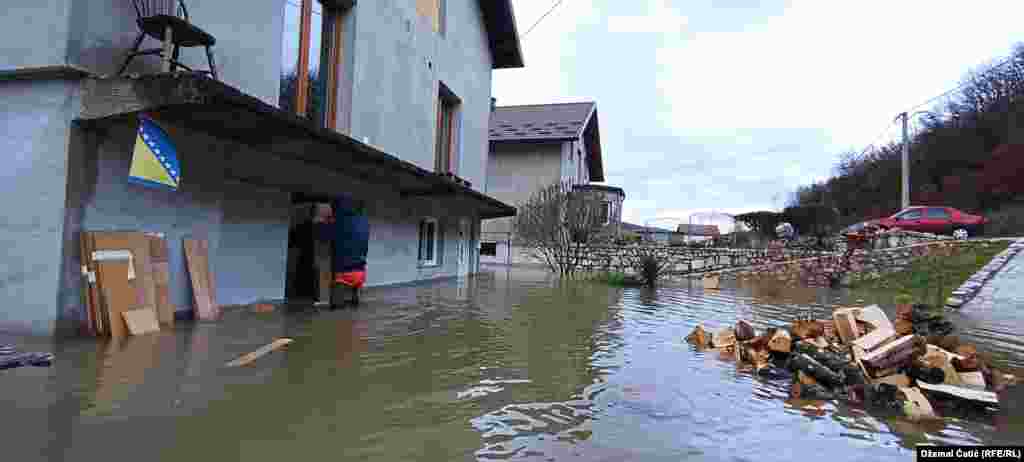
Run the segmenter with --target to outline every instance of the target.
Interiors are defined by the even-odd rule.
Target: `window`
[[[600,216],[602,224],[609,224],[611,217],[611,203],[607,201],[602,203],[601,207]]]
[[[426,266],[434,266],[439,264],[440,260],[438,257],[439,238],[438,234],[438,221],[434,218],[426,218],[420,221],[419,228],[419,248],[418,259],[421,265]]]
[[[445,15],[446,17],[446,0],[416,0],[416,8],[419,15],[427,18],[430,22],[434,31],[444,36],[446,32]]]
[[[284,30],[279,100],[279,105],[283,109],[309,119],[319,126],[335,128],[337,108],[337,94],[342,48],[342,19],[345,12],[325,7],[317,0],[285,0]]]
[[[458,98],[444,85],[440,84],[438,103],[437,128],[436,141],[435,171],[442,174],[449,173],[455,174],[458,161],[457,157],[458,125],[458,108],[460,104]]]
[[[920,219],[922,215],[922,211],[919,209],[913,209],[915,210],[910,210],[897,215],[898,220],[915,220]]]
[[[481,245],[480,254],[483,256],[497,256],[497,242],[482,242]]]
[[[950,217],[946,209],[942,208],[928,208],[927,211],[927,218],[932,219],[949,219]]]

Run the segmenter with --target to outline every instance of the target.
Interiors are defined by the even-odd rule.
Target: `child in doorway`
[[[368,251],[368,221],[366,215],[358,211],[352,201],[345,198],[338,198],[329,205],[319,204],[314,222],[317,224],[319,239],[333,243],[332,267],[333,281],[331,293],[331,308],[335,309],[351,303],[354,307],[359,305],[359,290],[366,282],[366,259]],[[351,297],[346,300],[343,294],[346,290],[351,292]]]

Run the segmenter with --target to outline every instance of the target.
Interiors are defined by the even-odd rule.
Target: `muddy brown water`
[[[737,287],[711,291],[683,286],[651,290],[556,282],[540,271],[495,269],[472,279],[367,293],[359,311],[319,312],[302,306],[267,314],[233,310],[219,323],[187,325],[113,346],[86,339],[56,342],[0,336],[0,343],[16,343],[21,349],[53,351],[58,357],[53,367],[0,371],[0,421],[3,431],[2,460],[242,460],[247,462],[293,460],[439,461],[494,460],[576,461],[791,460],[800,455],[825,454],[831,460],[908,460],[916,443],[1021,444],[1024,439],[1024,394],[1019,387],[1001,395],[1004,407],[992,415],[924,427],[835,403],[789,403],[788,381],[759,378],[730,359],[692,349],[682,338],[699,323],[716,328],[746,318],[760,328],[783,325],[802,313],[825,317],[847,295],[827,290],[762,287]],[[1002,361],[1020,375],[1023,360],[1016,346],[1023,325],[963,322],[986,327],[976,338],[981,349],[1006,351]],[[295,340],[286,352],[274,353],[247,367],[225,368],[224,363],[284,335]],[[994,311],[973,316],[999,317]]]

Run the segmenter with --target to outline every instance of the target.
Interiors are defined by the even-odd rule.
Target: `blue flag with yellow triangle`
[[[166,133],[151,119],[144,115],[139,115],[139,126],[136,136],[129,176],[129,182],[146,186],[177,190],[180,182],[180,166],[175,149]]]

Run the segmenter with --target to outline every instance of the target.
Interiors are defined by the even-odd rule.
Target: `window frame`
[[[603,225],[609,225],[612,221],[612,202],[608,200],[602,200],[602,208],[601,212],[604,216],[605,220],[604,219]]]
[[[491,242],[482,241],[480,244],[480,255],[482,256],[497,257],[497,242]],[[486,253],[484,248],[492,248],[494,253]]]
[[[461,131],[459,120],[461,101],[443,82],[439,82],[438,87],[435,140],[434,169],[436,173],[457,175],[458,170],[459,156],[459,135]]]
[[[338,93],[344,49],[344,19],[349,10],[330,6],[318,0],[290,0],[285,2],[284,8],[288,8],[288,3],[299,2],[299,38],[297,60],[295,64],[296,74],[294,101],[290,102],[296,116],[312,121],[317,127],[337,129]],[[325,87],[324,91],[322,113],[317,115],[315,119],[309,116],[312,91],[309,84],[310,44],[312,33],[313,2],[320,3],[322,23],[319,48],[320,58],[319,72],[323,74],[321,78]],[[285,107],[284,101],[279,101],[278,107]],[[284,76],[283,68],[286,63],[282,62],[282,76]],[[283,34],[291,32],[284,29]]]
[[[418,253],[417,260],[420,267],[435,267],[440,266],[441,262],[440,253],[440,226],[437,217],[422,217],[418,223]],[[433,239],[425,242],[431,245],[430,259],[424,259],[425,250],[424,249],[425,237],[424,226],[428,224],[433,225]]]

